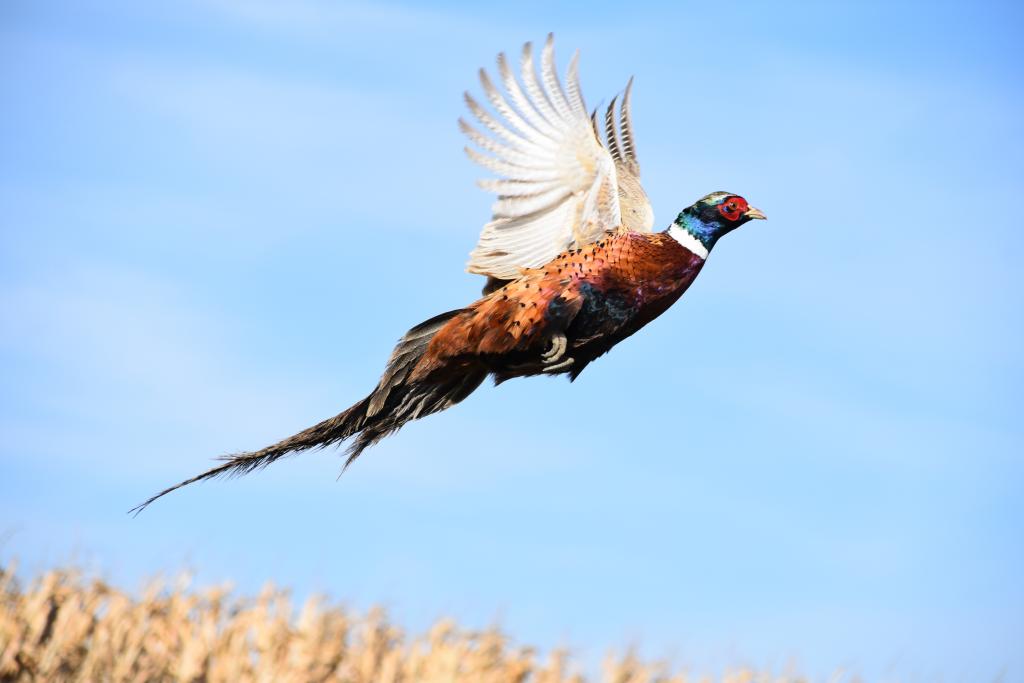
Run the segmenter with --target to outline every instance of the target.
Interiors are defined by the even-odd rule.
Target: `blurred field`
[[[532,648],[515,646],[497,630],[475,632],[461,629],[449,621],[439,621],[425,634],[410,637],[388,622],[380,609],[361,616],[312,598],[295,611],[287,592],[268,586],[256,597],[240,597],[221,587],[191,591],[185,578],[170,586],[155,581],[138,598],[72,570],[53,570],[20,587],[12,565],[0,570],[0,681],[251,681],[284,682],[328,681],[367,682],[515,682],[556,683],[585,680],[566,652],[556,650],[541,659]],[[605,658],[599,680],[611,683],[712,683],[796,683],[804,678],[738,669],[715,679],[669,672],[663,665],[642,663],[630,655]],[[855,680],[837,676],[831,680]]]

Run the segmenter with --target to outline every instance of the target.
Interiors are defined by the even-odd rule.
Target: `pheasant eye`
[[[736,199],[732,199],[719,205],[719,211],[728,221],[735,221],[739,219],[741,214],[745,207],[741,206],[741,202]]]

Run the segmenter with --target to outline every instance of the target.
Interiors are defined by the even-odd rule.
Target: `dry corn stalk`
[[[499,630],[468,631],[447,620],[438,621],[424,636],[408,638],[377,608],[361,616],[311,597],[295,615],[288,593],[268,585],[254,598],[239,597],[223,586],[191,591],[185,580],[171,587],[155,581],[137,598],[71,570],[51,570],[23,589],[15,579],[15,567],[0,568],[0,681],[151,681],[296,683],[339,681],[354,683],[584,683],[565,651],[555,650],[541,661],[532,649],[514,646]],[[631,654],[605,659],[600,680],[610,683],[712,683],[712,679],[670,673],[663,664],[644,664]],[[804,680],[790,675],[776,676],[744,669],[730,672],[720,679],[724,683],[795,683]]]

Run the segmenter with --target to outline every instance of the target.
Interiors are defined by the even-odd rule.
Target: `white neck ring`
[[[708,257],[709,252],[703,243],[678,223],[673,223],[668,230],[669,235],[677,241],[682,246],[704,260]]]

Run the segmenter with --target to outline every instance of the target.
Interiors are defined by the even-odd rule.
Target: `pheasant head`
[[[767,219],[759,209],[751,206],[742,196],[726,192],[715,192],[707,195],[681,212],[669,230],[676,238],[683,237],[699,251],[702,247],[704,257],[710,251],[719,238],[753,219]]]

